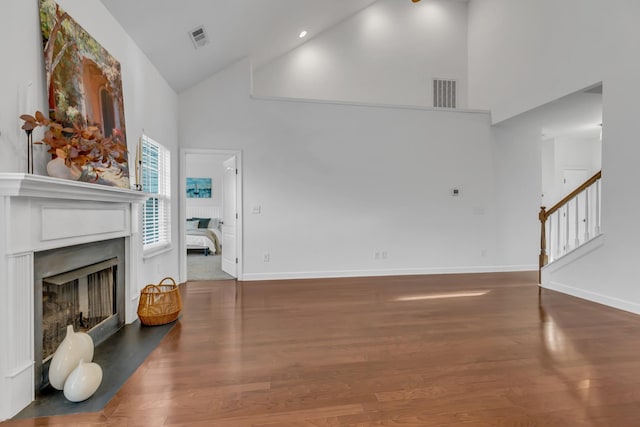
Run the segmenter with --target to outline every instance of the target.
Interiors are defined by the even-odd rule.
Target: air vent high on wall
[[[456,108],[456,80],[450,79],[433,79],[433,107],[440,108]]]
[[[188,32],[195,48],[197,49],[204,46],[209,43],[209,39],[205,31],[203,26],[199,26]]]

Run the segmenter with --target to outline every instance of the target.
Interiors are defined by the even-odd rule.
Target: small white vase
[[[90,335],[84,332],[74,332],[75,338],[78,342],[78,346],[82,349],[79,352],[81,358],[87,362],[91,362],[93,360],[94,352],[94,344],[93,340]]]
[[[92,361],[94,350],[94,345],[92,339],[88,334],[81,332],[74,332],[72,325],[68,325],[66,335],[63,341],[61,342],[52,358],[49,369],[49,381],[52,387],[61,391],[68,376],[77,365],[80,360]]]
[[[100,385],[102,380],[103,374],[101,367],[95,363],[86,363],[81,359],[77,367],[70,373],[65,382],[63,394],[70,402],[80,402],[86,400],[94,394]]]
[[[71,180],[78,180],[81,175],[82,171],[77,168],[71,168],[67,167],[63,158],[58,157],[48,162],[46,167],[48,175],[53,177]]]

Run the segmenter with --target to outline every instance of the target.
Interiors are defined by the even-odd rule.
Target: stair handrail
[[[539,257],[539,283],[541,283],[541,270],[548,262],[548,256],[546,252],[546,222],[550,216],[561,208],[566,204],[599,180],[602,175],[602,171],[599,171],[557,203],[548,210],[547,211],[545,206],[542,206],[538,216],[541,223],[541,251]]]

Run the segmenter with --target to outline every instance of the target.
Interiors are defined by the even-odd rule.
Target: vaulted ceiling
[[[249,57],[256,68],[261,66],[347,19],[378,0],[100,0],[154,64],[169,83],[179,93],[243,57]],[[595,126],[602,121],[602,94],[588,93],[575,94],[561,99],[535,110],[532,115],[547,138],[569,134],[599,134],[599,127]],[[196,49],[189,34],[197,26],[203,26],[210,41],[206,46]],[[305,38],[297,37],[303,29],[309,32]],[[450,0],[465,2],[469,0]]]
[[[243,57],[250,57],[255,67],[264,64],[294,48],[315,35],[340,22],[372,4],[374,0],[136,0],[100,0],[154,64],[173,88],[179,93]],[[190,31],[202,24],[211,42],[196,50],[189,35]],[[302,30],[309,32],[305,38],[298,37]]]

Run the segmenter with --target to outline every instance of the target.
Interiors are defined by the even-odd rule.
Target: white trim
[[[593,292],[567,285],[555,281],[551,281],[543,288],[556,291],[593,302],[626,311],[636,314],[640,314],[640,304],[605,295],[599,293]]]
[[[190,148],[180,149],[180,169],[179,173],[180,177],[179,188],[179,250],[180,254],[179,263],[179,272],[180,283],[187,282],[187,265],[186,242],[185,238],[186,232],[186,158],[187,154],[218,155],[223,155],[236,156],[237,161],[236,166],[238,170],[236,195],[236,205],[238,213],[237,226],[237,236],[236,247],[238,260],[237,269],[237,280],[242,281],[244,276],[243,271],[243,261],[244,257],[243,244],[243,170],[242,151],[230,149],[212,149]]]
[[[549,275],[580,259],[590,253],[604,245],[605,241],[605,235],[602,233],[580,246],[568,252],[561,257],[543,267],[541,271],[541,279],[543,286],[546,281],[550,281]]]
[[[0,196],[13,196],[54,199],[111,202],[142,203],[150,196],[148,194],[138,191],[109,186],[38,175],[18,173],[0,173]]]
[[[600,234],[583,245],[577,248],[543,268],[541,272],[541,287],[559,292],[576,297],[636,314],[640,314],[640,304],[628,301],[565,284],[551,278],[552,275],[603,246],[606,242],[604,234]]]
[[[364,277],[391,276],[414,275],[453,274],[478,273],[511,272],[526,271],[535,271],[538,267],[534,264],[529,265],[486,266],[426,268],[393,269],[375,270],[352,270],[330,271],[294,272],[258,273],[245,273],[243,277],[243,281],[260,281],[277,280],[300,279],[323,278]]]
[[[403,109],[449,113],[483,114],[491,116],[491,111],[478,109],[450,108],[437,108],[429,106],[394,104],[374,103],[358,102],[354,102],[335,100],[329,100],[302,98],[283,97],[255,95],[249,94],[250,99],[257,101],[293,102],[298,103],[310,103],[358,107],[371,108],[398,109]]]
[[[148,247],[147,249],[143,249],[143,262],[156,256],[164,253],[169,252],[173,249],[171,243],[163,243],[155,246]]]
[[[24,373],[26,373],[24,372],[33,368],[36,362],[30,361],[29,362],[25,362],[22,367],[16,368],[13,372],[9,372],[6,376],[8,378],[13,379]]]

